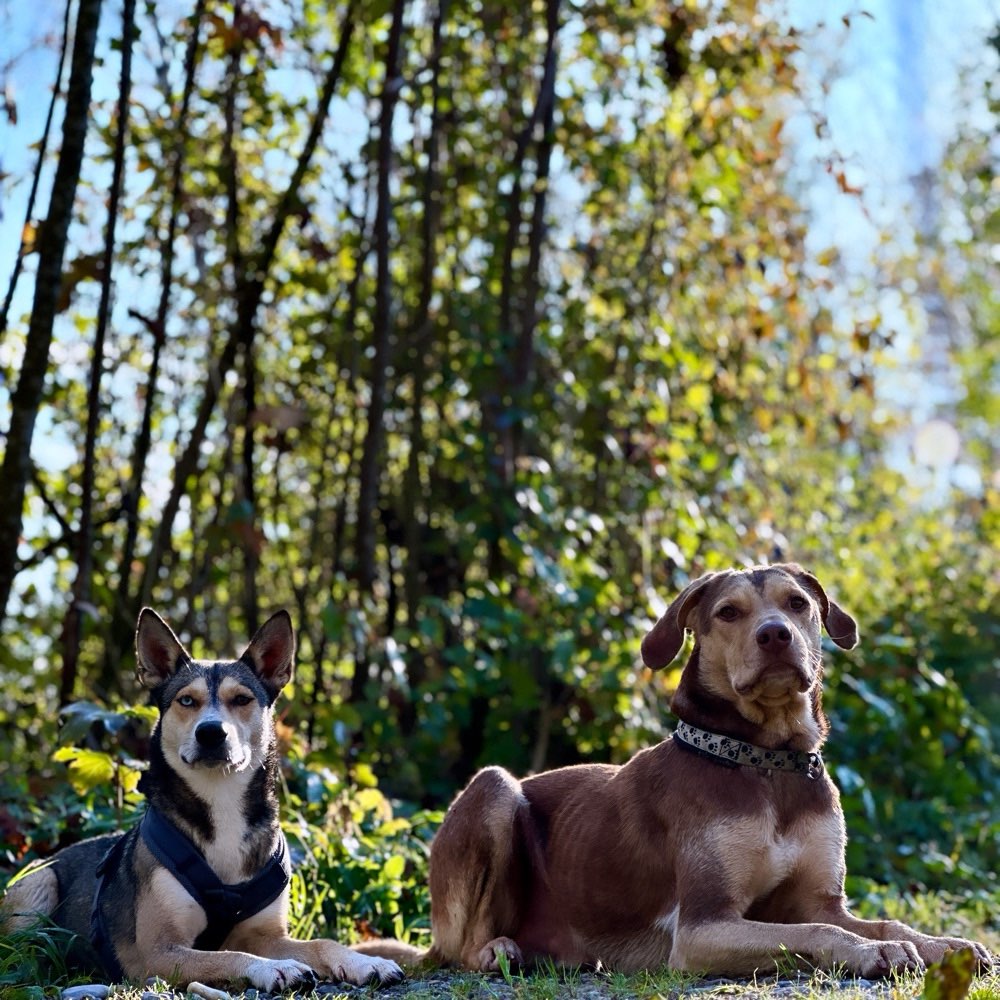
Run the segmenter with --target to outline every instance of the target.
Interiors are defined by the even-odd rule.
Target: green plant
[[[73,973],[68,959],[77,936],[47,920],[40,920],[36,925],[0,935],[0,994],[7,1000],[15,1000],[19,995],[28,1000],[32,990],[40,989],[43,984],[50,986],[67,985],[73,980]]]
[[[300,762],[290,762],[286,778],[283,823],[295,861],[291,890],[292,931],[295,936],[332,935],[342,940],[355,941],[368,936],[391,936],[420,945],[429,940],[429,899],[427,889],[427,846],[443,815],[438,812],[396,810],[377,787],[372,772],[365,764],[355,767],[349,781],[326,769],[312,769]]]

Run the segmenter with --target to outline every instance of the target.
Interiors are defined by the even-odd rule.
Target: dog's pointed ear
[[[641,653],[644,664],[653,669],[659,669],[666,666],[675,658],[683,643],[688,616],[703,596],[705,588],[711,581],[723,574],[717,573],[709,573],[690,583],[674,600],[643,640],[641,646]]]
[[[791,573],[806,590],[810,591],[820,604],[822,621],[831,639],[841,648],[851,649],[859,642],[859,635],[856,621],[829,597],[816,577],[796,564],[788,564],[782,568]]]
[[[171,629],[156,612],[146,606],[140,613],[135,638],[137,676],[143,687],[151,690],[159,686],[181,667],[191,661],[190,656]]]
[[[269,692],[272,701],[293,676],[296,643],[290,615],[283,610],[274,614],[257,632],[240,658],[250,666]]]

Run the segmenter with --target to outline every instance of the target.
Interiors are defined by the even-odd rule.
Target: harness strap
[[[193,842],[157,809],[149,807],[140,825],[140,834],[151,852],[164,867],[174,875],[193,899],[205,910],[207,926],[194,943],[194,947],[203,950],[217,950],[235,926],[263,909],[281,894],[290,880],[290,864],[284,835],[280,834],[275,851],[260,872],[252,879],[236,884],[224,884]]]
[[[126,978],[114,948],[101,907],[101,900],[107,884],[117,871],[123,854],[128,834],[119,837],[104,855],[96,870],[96,884],[91,913],[91,940],[107,975],[114,982],[121,982]]]
[[[282,893],[290,880],[291,867],[284,835],[280,833],[275,851],[260,872],[252,879],[236,884],[223,883],[193,842],[161,813],[150,805],[137,831],[155,858],[172,874],[205,912],[207,920],[206,928],[193,943],[194,949],[216,951],[236,925],[264,909]],[[114,948],[102,907],[105,890],[118,871],[130,833],[117,839],[101,860],[96,871],[96,884],[91,914],[91,939],[110,979],[115,982],[124,981],[125,975]]]

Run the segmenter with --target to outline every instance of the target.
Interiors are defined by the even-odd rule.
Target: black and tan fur
[[[896,921],[859,919],[848,912],[845,896],[845,827],[836,787],[828,777],[728,766],[700,755],[672,738],[639,753],[623,766],[580,764],[519,781],[499,767],[483,769],[453,803],[432,846],[429,870],[435,957],[476,970],[496,970],[501,954],[514,962],[551,958],[562,964],[602,965],[627,972],[664,966],[707,973],[744,974],[774,969],[789,954],[808,966],[841,967],[863,976],[882,976],[896,969],[920,969],[952,948],[971,947],[984,968],[992,961],[984,946],[957,939],[926,936]],[[849,649],[857,642],[856,624],[800,566],[789,564],[710,574],[693,582],[669,607],[642,643],[643,659],[654,670],[668,665],[681,649],[686,627],[697,637],[671,705],[688,724],[772,750],[819,751],[829,729],[822,708],[821,632],[824,626],[836,644]]]
[[[140,784],[150,803],[191,839],[224,883],[235,884],[251,879],[269,859],[280,840],[277,793],[278,759],[271,705],[292,676],[295,645],[289,614],[279,611],[259,631],[237,661],[196,661],[188,654],[169,627],[150,609],[142,610],[136,634],[137,676],[161,714],[152,736],[149,767]],[[297,941],[288,935],[288,888],[264,909],[235,926],[217,952],[191,947],[206,926],[206,912],[150,851],[136,828],[127,834],[121,863],[102,894],[102,914],[117,961],[129,979],[142,981],[153,974],[175,983],[245,983],[270,992],[322,980],[393,982],[403,975],[395,962],[366,955],[331,940]],[[59,852],[50,863],[13,883],[2,903],[8,929],[23,926],[42,914],[89,940],[96,867],[116,836],[88,840]]]

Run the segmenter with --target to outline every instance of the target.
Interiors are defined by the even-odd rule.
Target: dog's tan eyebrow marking
[[[713,597],[709,606],[713,615],[720,609],[728,605],[732,605],[738,608],[743,608],[748,600],[753,600],[753,594],[750,582],[746,580],[738,579],[726,582],[728,583]]]
[[[770,585],[766,587],[764,595],[776,604],[785,602],[794,596],[799,596],[812,601],[811,595],[792,578],[783,575],[773,577]]]
[[[177,690],[174,698],[187,694],[193,696],[205,697],[208,693],[207,683],[203,677],[196,677],[187,684]]]
[[[228,699],[239,694],[246,694],[256,698],[256,694],[248,686],[237,679],[230,677],[226,677],[221,682],[219,686],[219,696],[224,699]]]

